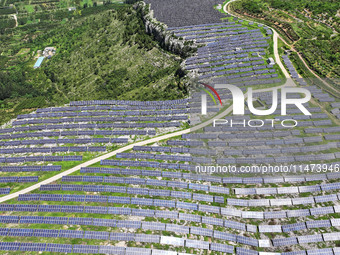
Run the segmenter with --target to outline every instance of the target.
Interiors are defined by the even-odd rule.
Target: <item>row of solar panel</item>
[[[149,111],[97,111],[75,112],[59,112],[47,113],[27,114],[19,115],[18,114],[17,119],[30,119],[34,118],[63,117],[79,117],[102,116],[144,116],[153,115],[151,116],[158,115],[169,115],[186,114],[188,113],[188,109],[180,109],[178,110],[171,110]]]
[[[82,101],[72,101],[70,102],[70,106],[76,106],[95,105],[125,105],[140,106],[144,106],[165,105],[172,105],[181,104],[185,104],[189,101],[186,99],[179,99],[175,100],[155,101],[139,101],[119,100],[102,100]]]
[[[332,142],[325,144],[309,146],[283,146],[280,148],[262,148],[267,144],[272,146],[273,145],[271,141],[260,140],[255,146],[253,142],[253,147],[260,147],[258,148],[251,148],[235,150],[236,149],[230,149],[224,150],[224,155],[233,155],[237,156],[254,155],[258,154],[265,155],[281,154],[290,153],[302,153],[319,152],[327,150],[339,148],[340,147],[340,143]],[[190,156],[181,156],[163,155],[147,153],[119,153],[116,158],[129,158],[152,159],[184,161],[190,162],[192,161],[196,162],[197,158]],[[323,141],[321,137],[317,137],[317,139],[311,139],[309,136],[308,139],[302,139],[296,138],[296,140],[289,139],[285,140],[280,140],[286,144],[293,144],[310,143],[322,142]],[[212,145],[215,147],[221,147],[223,146],[215,146],[218,145],[224,145],[223,147],[239,147],[247,146],[246,142],[239,142],[208,142],[208,146]],[[200,154],[208,156],[211,155],[218,155],[216,150],[206,150],[202,150]],[[188,153],[196,153],[201,151],[197,149],[188,149]],[[158,150],[166,150],[171,147],[162,147]],[[247,143],[251,144],[251,140]],[[157,152],[157,149],[152,150]]]
[[[118,177],[106,176],[83,176],[80,175],[76,176],[63,176],[62,181],[65,182],[100,182],[109,183],[132,184],[143,185],[158,186],[179,188],[188,189],[199,190],[216,193],[229,194],[229,189],[227,188],[216,186],[212,186],[204,184],[188,183],[184,182],[172,181],[161,180],[155,179],[131,178]],[[163,177],[172,178],[181,178],[182,174],[181,172],[163,172]],[[128,170],[129,171],[123,172],[126,174],[132,174],[132,172]],[[152,176],[156,176],[157,172],[154,171],[156,173],[151,173]],[[149,171],[145,173],[147,174],[153,171]],[[212,180],[214,179],[207,178],[207,180]],[[107,188],[111,187],[106,185]],[[142,170],[136,170],[140,172]]]
[[[182,192],[166,190],[157,189],[137,188],[128,188],[121,186],[99,185],[70,185],[62,184],[64,185],[57,184],[49,185],[42,185],[40,188],[41,191],[57,191],[61,190],[68,191],[76,191],[99,192],[109,192],[120,193],[135,194],[151,196],[159,196],[181,198],[192,199],[200,201],[213,202],[224,203],[224,198],[220,196],[216,196],[201,194],[192,193],[188,192]],[[217,187],[216,189],[212,188],[212,192],[221,193],[225,190],[223,187]],[[194,185],[188,187],[190,189],[202,190],[199,184],[196,188]],[[155,182],[151,182],[147,185],[151,185],[160,186],[157,184],[158,180],[155,180]],[[168,186],[171,187],[181,187],[179,186]],[[166,202],[171,203],[171,200]],[[121,183],[119,182],[113,182],[116,183]]]
[[[234,35],[250,33],[259,32],[259,30],[257,29],[251,29],[253,30],[245,29],[240,29],[236,28],[234,29],[230,29],[230,32],[226,32],[214,33],[206,34],[202,35],[190,36],[185,37],[186,40],[190,40],[197,39],[195,40],[203,39],[205,42],[211,38],[213,38],[212,42],[213,41],[215,41],[224,37],[229,37],[227,36]],[[202,50],[199,51],[204,51],[204,45]],[[203,41],[197,41],[199,43]],[[229,31],[228,29],[227,31]]]
[[[148,130],[113,130],[111,129],[118,128],[122,125],[124,125],[123,128],[130,127],[126,125],[131,125],[131,128],[141,128],[147,123],[100,123],[96,124],[65,124],[45,125],[23,126],[19,126],[11,128],[0,129],[0,133],[24,132],[28,131],[43,130],[52,130],[75,129],[95,129],[94,132],[107,131],[112,131],[111,135],[118,135],[122,134],[127,135],[137,135],[144,131],[150,132],[152,133],[156,131],[154,129]],[[85,132],[89,132],[92,130],[79,130],[79,132]],[[97,129],[102,129],[107,128],[111,130],[96,130]],[[31,133],[33,138],[36,136],[35,133]],[[37,136],[40,136],[38,132]],[[99,132],[94,134],[100,134]],[[82,133],[79,135],[83,135]],[[21,134],[17,135],[20,136]]]
[[[201,223],[250,232],[273,233],[299,231],[316,228],[321,228],[340,227],[340,219],[321,220],[317,220],[281,225],[258,225],[246,224],[229,220],[224,220],[220,218],[210,217],[188,214],[174,212],[154,210],[153,214],[152,212],[142,214],[139,209],[119,208],[115,207],[114,210],[111,206],[108,211],[109,214],[114,214],[144,216],[151,215],[158,218],[167,218],[176,219],[183,221]],[[69,224],[120,227],[139,228],[151,230],[155,230],[166,231],[166,223],[152,222],[123,221],[121,220],[96,218],[84,218],[31,216],[0,216],[0,223],[31,224],[50,224],[65,225]],[[236,242],[237,236],[229,233],[224,236],[220,231],[215,231],[213,236],[222,239]],[[105,213],[105,207],[85,207],[85,213],[92,213],[95,211],[100,212],[101,214]],[[75,212],[82,212],[79,206],[71,206],[64,206],[64,211]],[[48,211],[49,207],[44,207],[43,210],[37,210],[40,211]],[[67,207],[71,207],[72,208],[66,211]],[[197,229],[195,229],[190,232],[194,233]],[[32,207],[26,207],[26,209],[32,209]],[[171,224],[172,228],[176,227],[175,225]]]
[[[302,205],[331,202],[336,202],[340,200],[340,196],[339,198],[336,194],[329,194],[331,195],[312,196],[306,197],[290,198],[268,199],[253,199],[249,200],[229,198],[227,199],[227,203],[228,205],[239,206],[254,207],[261,206],[261,207],[266,206],[283,206]],[[296,188],[297,190],[297,187],[286,187],[285,189],[287,190]],[[339,189],[340,186],[338,182],[338,188],[335,189]]]
[[[186,120],[189,118],[185,115],[181,115],[177,116],[176,115],[174,116],[169,116],[147,117],[84,117],[66,118],[44,119],[39,119],[21,120],[17,120],[12,122],[13,127],[14,126],[22,125],[35,124],[52,124],[60,123],[83,122],[123,122],[127,121],[128,122],[159,121],[165,121],[182,120]]]
[[[332,180],[340,178],[340,172],[336,172],[337,167],[336,166],[340,164],[340,162],[334,162],[323,165],[329,169],[334,169],[334,171],[326,174],[295,175],[281,176],[253,177],[220,177],[209,175],[201,174],[197,174],[178,172],[172,172],[152,170],[148,170],[132,169],[128,168],[126,169],[122,168],[90,167],[81,168],[80,173],[101,173],[108,174],[131,175],[153,176],[173,178],[179,178],[191,180],[202,181],[207,181],[215,183],[236,184],[250,184],[259,183],[257,184],[266,183],[302,182],[321,181]],[[302,169],[311,169],[313,165],[301,165]],[[326,185],[329,184],[325,184],[319,187],[323,190],[332,189]],[[258,188],[250,194],[256,194]],[[305,192],[303,188],[301,188],[300,192]]]
[[[228,30],[228,28],[240,28],[247,29],[246,27],[242,27],[242,25],[240,24],[225,24],[221,25],[212,27],[206,27],[191,29],[187,29],[171,31],[176,35],[181,34],[185,35],[188,34],[188,35],[195,34],[201,34],[215,32],[222,32]],[[226,27],[226,30],[225,29]]]
[[[322,128],[308,128],[304,129],[304,131],[306,134],[321,133],[335,133],[340,132],[340,126],[334,126],[336,127]]]
[[[64,144],[73,143],[78,144],[99,143],[127,143],[129,138],[80,138],[78,139],[48,139],[28,140],[18,140],[4,141],[0,142],[0,146],[11,146],[28,145],[49,144]],[[38,149],[36,148],[31,148],[34,149]]]
[[[27,172],[44,171],[59,171],[61,170],[61,166],[0,166],[0,172]]]
[[[224,158],[216,159],[216,163],[219,165],[228,164],[253,164],[274,163],[283,163],[304,162],[323,161],[334,160],[338,158],[340,158],[340,154],[338,153],[326,153],[322,154],[318,154],[312,155],[313,154],[304,155],[292,156],[270,157],[258,157],[254,158],[246,157],[240,158],[242,157],[236,158]]]
[[[25,201],[30,200],[39,201],[43,201],[86,202],[116,203],[123,204],[132,204],[144,206],[156,206],[173,208],[177,208],[196,211],[207,212],[225,215],[243,217],[241,218],[264,219],[268,215],[273,218],[283,218],[285,214],[288,217],[293,217],[315,215],[320,215],[333,213],[339,211],[339,207],[333,206],[313,208],[302,210],[291,210],[271,212],[248,211],[244,211],[236,209],[207,205],[185,202],[167,200],[138,198],[107,196],[86,195],[50,194],[24,194],[19,196],[18,201]],[[56,208],[60,211],[60,206]],[[183,195],[184,191],[179,194]],[[150,211],[151,215],[154,212]]]
[[[9,228],[0,228],[0,236],[40,237],[67,238],[79,238],[104,240],[127,241],[154,243],[161,243],[161,238],[167,238],[159,235],[123,233],[119,233],[102,231],[92,231],[70,230],[60,229],[62,230],[50,229],[31,229]],[[217,239],[221,239],[235,242],[257,247],[258,243],[256,239],[226,233],[218,231],[218,233],[214,234],[215,231],[198,227],[188,227],[172,224],[154,223],[150,222],[144,226],[148,230],[150,225],[155,224],[155,226],[151,229],[181,233],[192,234],[196,235],[213,237]],[[272,239],[273,246],[281,246],[303,244],[317,242],[336,241],[340,240],[340,233],[325,233],[327,234],[307,235],[278,239]],[[192,245],[187,246],[186,242],[193,242],[189,239],[175,240],[181,243],[182,246],[193,247]],[[200,246],[194,248],[209,249],[211,244],[208,242],[204,242]],[[136,225],[132,222],[127,225],[118,223],[117,226],[121,225],[124,227],[133,227]],[[77,225],[79,221],[79,218],[69,218],[76,221],[69,223],[73,225]],[[137,226],[141,226],[140,221]],[[228,247],[233,250],[232,246]]]
[[[185,67],[187,71],[188,70],[199,69],[199,72],[209,71],[213,71],[222,70],[240,67],[251,66],[252,64],[251,62],[247,63],[243,63],[254,60],[254,58],[248,58],[246,53],[244,58],[233,59],[233,55],[229,55],[225,57],[222,59],[216,59],[216,61],[212,62],[209,61],[211,60],[207,60],[208,63],[203,62],[201,63],[197,63],[198,61],[195,62],[195,65],[189,64],[191,65]],[[262,69],[257,66],[254,66],[253,70],[255,70]],[[235,73],[240,72],[236,70],[232,72],[231,71],[233,70],[231,70],[227,72],[230,73]],[[271,72],[275,71],[275,69],[269,69],[265,71]],[[188,113],[192,112],[190,109]],[[225,60],[227,59],[231,59],[233,60]],[[266,68],[266,65],[262,67]],[[224,65],[225,66],[220,66],[220,65]],[[189,106],[192,107],[192,105]]]
[[[264,52],[263,48],[267,47],[268,44],[265,37],[260,36],[257,32],[253,33],[246,33],[250,36],[239,37],[240,44],[238,45],[235,40],[224,40],[227,38],[213,38],[213,40],[203,39],[209,44],[205,47],[199,48],[201,49],[193,60],[189,61],[190,63],[199,61],[200,64],[202,59],[206,59],[211,58],[217,59],[221,55],[226,55],[238,53],[246,53],[244,52],[253,53]],[[199,38],[198,41],[204,41]],[[237,35],[236,32],[232,34]],[[259,56],[255,55],[251,54],[253,56]],[[264,55],[263,53],[259,55]]]
[[[197,40],[202,39],[206,40],[212,38],[213,38],[215,42],[216,40],[221,39],[227,36],[234,35],[250,33],[254,32],[254,30],[249,30],[246,28],[240,27],[237,27],[233,28],[225,29],[220,32],[214,32],[216,31],[208,32],[203,32],[203,34],[199,34],[191,33],[188,35],[181,34],[181,38],[182,37],[187,40]],[[179,34],[175,34],[176,36]]]
[[[190,234],[213,237],[217,239],[226,240],[258,247],[258,242],[256,239],[233,234],[231,234],[199,227],[191,227],[173,224],[168,224],[152,222],[128,221],[122,221],[99,219],[99,221],[94,222],[92,218],[69,218],[68,224],[75,225],[90,225],[94,224],[120,228],[124,228],[147,229],[172,232]],[[98,239],[111,240],[126,241],[147,242],[160,243],[160,239],[165,237],[157,235],[134,234],[130,233],[119,233],[100,231],[102,232],[94,231],[65,230],[63,229],[59,230],[51,229],[36,229],[4,228],[0,228],[0,235],[5,236],[25,236],[71,238]],[[179,241],[183,247],[186,242],[191,240],[181,238],[181,240],[176,240],[177,244]],[[42,222],[37,222],[39,217],[32,217],[33,219],[29,222],[25,222],[32,224]],[[209,249],[209,244],[207,241],[204,249]]]
[[[101,105],[95,106],[97,105],[91,106],[75,106],[57,107],[43,108],[39,108],[35,111],[38,113],[54,112],[75,111],[85,111],[106,110],[115,110],[113,111],[122,110],[157,110],[178,109],[183,109],[187,108],[187,104],[180,105],[176,104],[178,105],[166,105],[144,106],[117,106]]]
[[[209,52],[205,54],[198,55],[195,60],[191,61],[186,61],[186,65],[199,64],[208,63],[216,65],[221,64],[230,64],[240,62],[246,62],[250,61],[249,54],[247,54],[255,51],[258,52],[263,52],[263,49],[261,48],[248,47],[248,49],[236,51],[235,50],[225,51],[225,49],[224,48],[220,49],[218,48]],[[227,60],[232,58],[233,62],[224,62],[225,61],[229,61]],[[222,60],[223,62],[224,63],[220,63]],[[223,54],[222,56],[220,55]]]
[[[9,188],[0,188],[0,194],[9,194],[11,189]]]
[[[307,186],[295,186],[297,187],[292,186],[288,187],[258,188],[234,188],[234,193],[238,195],[247,195],[256,194],[261,195],[284,194],[291,194],[311,192],[319,192],[323,191],[327,192],[328,191],[340,189],[340,182],[333,182],[331,183],[319,184]],[[311,176],[311,180],[325,180],[325,175],[320,175],[318,179],[317,176]],[[301,177],[297,176],[292,180],[295,181],[304,180],[304,177]],[[254,180],[255,183],[258,180]],[[337,176],[340,176],[340,172],[339,175]]]
[[[237,42],[243,43],[244,42],[251,42],[261,40],[265,41],[270,37],[265,37],[259,32],[254,32],[242,34],[236,34],[236,32],[233,36],[225,37],[208,38],[201,40],[203,39],[199,39],[196,41],[204,42],[207,44],[206,45],[197,49],[198,54],[197,55],[187,59],[187,61],[193,61],[200,58],[208,56],[209,53],[213,56],[217,56],[216,52],[215,50],[224,46],[228,48],[229,44],[235,47],[234,49],[236,50],[237,44]]]
[[[186,61],[186,69],[192,69],[191,66],[201,67],[201,68],[214,66],[230,64],[236,64],[235,68],[239,65],[245,65],[243,64],[250,61],[259,60],[263,58],[261,57],[251,57],[250,58],[248,54],[242,54],[243,57],[238,56],[239,52],[236,54],[237,58],[235,58],[235,51],[230,51],[232,52],[225,52],[221,53],[226,55],[222,58],[221,59],[220,53],[215,53],[198,56],[196,60],[190,61]],[[243,53],[247,53],[250,51],[248,50],[244,50]],[[260,50],[259,54],[261,55],[262,51]],[[191,107],[192,101],[189,105],[189,107]]]
[[[211,57],[217,56],[216,52],[222,52],[226,50],[232,50],[237,51],[241,50],[245,48],[251,48],[259,44],[267,44],[267,38],[257,34],[258,33],[252,33],[250,36],[246,37],[241,37],[238,41],[233,40],[224,40],[225,38],[224,37],[221,41],[219,37],[215,39],[219,39],[213,42],[208,43],[206,47],[202,49],[204,49],[197,57],[197,58],[201,58],[209,56],[208,54],[209,52]],[[258,56],[258,52],[255,52],[250,55],[254,56]],[[236,43],[239,42],[239,44]]]
[[[167,242],[168,245],[170,241],[171,242],[176,241],[178,245],[193,248],[210,249],[210,245],[214,245],[214,243],[206,242],[200,244],[197,242],[203,242],[189,239],[179,238],[174,240],[169,238],[165,236],[146,234],[120,233],[109,232],[101,231],[90,231],[70,230],[40,229],[32,229],[0,228],[0,236],[12,236],[37,237],[70,238],[93,239],[102,240],[125,241],[131,241],[149,243],[163,243]],[[204,234],[205,229],[201,230],[199,228],[193,227],[190,232],[197,235]],[[175,231],[178,229],[174,226],[170,227],[171,224],[167,224],[166,228],[163,229],[169,231]],[[233,252],[233,246],[222,245],[226,250],[225,251]],[[207,230],[208,232],[212,231]]]
[[[125,166],[142,167],[161,168],[175,169],[179,169],[188,170],[192,169],[192,166],[188,164],[170,163],[164,163],[148,161],[134,161],[114,160],[102,160],[100,164],[102,165],[121,166]]]
[[[136,178],[129,178],[106,176],[64,176],[62,179],[63,182],[97,182],[112,183],[131,184],[170,187],[207,191],[215,193],[229,194],[230,193],[228,188],[203,184],[181,182],[161,180]],[[334,182],[334,183],[310,185],[311,186],[306,186],[267,188],[233,188],[233,193],[237,195],[251,195],[256,194],[261,195],[284,194],[289,194],[311,192],[331,191],[332,190],[340,189],[340,182]],[[319,174],[321,175],[313,175],[305,177],[301,176],[271,177],[266,178],[256,177],[246,179],[229,177],[223,178],[222,183],[243,183],[247,184],[256,183],[270,183],[293,182],[316,181],[325,180],[327,179],[326,175]],[[83,172],[98,172],[115,174],[136,175],[141,175],[142,170],[137,170],[129,169],[120,171],[120,169],[101,168],[87,168],[80,170]],[[143,171],[145,176],[160,176],[170,178],[180,178],[197,180],[196,176],[179,172]],[[208,178],[201,177],[199,180],[217,182],[219,178],[215,179],[214,177]],[[340,173],[336,173],[332,174],[328,174],[329,178],[335,179],[339,177]],[[221,178],[219,180],[221,183]]]
[[[236,28],[225,29],[221,32],[216,32],[212,31],[211,33],[197,34],[186,36],[181,35],[187,40],[192,40],[196,39],[197,40],[202,39],[205,41],[209,40],[209,39],[213,38],[213,41],[215,41],[219,39],[233,35],[244,34],[257,32],[260,31],[256,29],[252,30],[245,28],[240,28],[236,27]],[[196,42],[199,43],[200,41]],[[228,32],[223,32],[226,31]]]
[[[198,56],[203,53],[209,53],[209,47],[211,44],[212,43],[227,42],[234,42],[241,39],[248,38],[250,39],[256,37],[261,37],[261,39],[266,39],[269,37],[264,37],[262,33],[257,31],[253,32],[251,32],[240,34],[236,32],[229,32],[230,35],[228,36],[223,37],[207,38],[201,38],[196,40],[196,43],[205,44],[207,45],[197,49],[199,50],[197,51],[199,54]]]
[[[231,22],[227,20],[223,21],[225,22],[211,23],[201,24],[197,25],[193,25],[177,27],[170,27],[166,29],[169,31],[175,30],[190,29],[203,28],[210,29],[214,29],[217,25],[217,27],[230,24],[235,24],[235,22]]]
[[[115,227],[125,227],[140,228],[148,230],[157,230],[164,231],[166,228],[166,224],[158,222],[131,221],[97,218],[83,218],[38,216],[0,216],[0,223],[27,224],[42,224],[65,225],[70,224]],[[258,227],[255,225],[241,223],[229,220],[224,220],[220,218],[201,216],[193,214],[189,214],[165,211],[155,210],[153,217],[177,219],[180,221],[193,222],[206,224],[245,231],[256,232]],[[113,207],[109,207],[108,214],[133,215],[139,216],[144,214],[138,212],[142,210],[136,209]],[[235,240],[237,235],[228,233],[223,234],[219,231],[215,231],[215,236],[221,239],[233,241]],[[64,206],[64,211],[81,213],[82,212],[79,206]],[[95,207],[86,207],[84,213],[89,213],[93,212]],[[286,229],[290,229],[292,224],[283,226],[282,227]],[[49,207],[44,207],[45,213]],[[26,207],[27,210],[34,207]],[[100,207],[96,207],[98,212]],[[151,216],[151,213],[147,214]]]
[[[12,183],[16,182],[20,183],[27,182],[36,182],[40,179],[39,178],[38,176],[9,176],[7,177],[0,177],[0,183]]]
[[[140,254],[143,255],[191,255],[187,253],[182,253],[173,251],[152,249],[148,248],[128,247],[105,246],[101,245],[79,245],[47,243],[21,243],[17,242],[13,243],[9,242],[0,242],[0,250],[17,251],[28,251],[45,252],[43,251],[52,252],[72,253],[99,254],[107,254],[130,255]],[[231,246],[217,243],[212,243],[194,240],[186,240],[185,246],[189,248],[205,249],[227,253],[233,253],[235,249]],[[171,237],[164,237],[164,240],[161,239],[161,244],[167,244],[169,240],[172,241],[176,240],[176,238],[171,239]]]
[[[110,136],[113,135],[154,135],[156,134],[155,130],[127,130],[123,131],[101,130],[88,130],[80,131],[74,130],[76,131],[65,131],[43,132],[31,132],[19,133],[4,135],[0,135],[0,139],[14,139],[23,138],[44,137],[49,137],[70,136],[80,136],[87,135],[85,136],[100,135]],[[108,124],[108,128],[112,128],[112,124]]]
[[[82,156],[28,156],[26,157],[16,157],[0,158],[0,163],[16,163],[25,162],[44,161],[82,161]]]
[[[0,154],[8,154],[27,153],[44,153],[65,152],[103,152],[107,151],[105,146],[95,147],[78,146],[73,146],[71,147],[50,147],[30,148],[24,148],[4,149],[0,149]]]
[[[222,64],[233,64],[236,66],[232,66],[228,68],[238,68],[237,64],[246,62],[251,61],[251,57],[249,57],[249,53],[256,52],[261,52],[265,51],[261,48],[261,45],[256,45],[252,46],[252,45],[248,47],[243,47],[247,49],[245,49],[237,51],[231,50],[233,51],[225,51],[225,49],[217,49],[213,52],[217,52],[221,53],[217,56],[215,56],[211,54],[202,56],[198,58],[193,62],[188,62],[185,64],[190,65],[194,64],[198,67],[200,67],[200,63],[201,64],[205,64],[210,67],[215,66]],[[256,63],[260,65],[265,63],[263,61],[259,61],[259,62],[253,62],[252,65],[257,65]],[[268,66],[268,68],[272,68],[272,66]],[[228,61],[231,60],[233,61]]]
[[[230,55],[237,53],[251,53],[250,56],[245,55],[244,61],[236,61],[237,59],[233,59],[234,61],[239,62],[245,62],[253,60],[262,60],[265,53],[263,49],[258,47],[257,45],[262,45],[266,43],[264,38],[258,37],[252,37],[251,39],[247,39],[239,44],[238,46],[237,42],[218,42],[218,45],[210,49],[206,52],[198,55],[196,59],[187,63],[188,64],[195,64],[207,62],[211,62],[210,58],[213,58],[214,65],[216,65],[216,61],[220,61],[226,58],[225,56],[223,58],[219,58],[220,55]],[[238,47],[241,46],[242,48]],[[232,63],[234,62],[229,62]]]
[[[167,200],[144,198],[140,198],[117,196],[91,195],[50,194],[20,194],[17,201],[43,201],[86,202],[111,203],[122,204],[132,204],[148,206],[160,206],[172,208],[180,208],[194,210],[198,210],[199,205],[192,203],[184,203],[171,200]],[[159,196],[170,196],[175,198],[192,199],[200,201],[224,203],[224,198],[219,196],[215,196],[185,192],[162,190],[153,190],[137,188],[129,188],[113,186],[109,186],[81,185],[63,185],[61,190],[68,191],[92,191],[111,192],[144,195]],[[45,191],[60,190],[60,185],[49,185],[47,187],[42,185],[41,190]]]
[[[130,255],[140,254],[141,255],[190,255],[190,254],[171,251],[146,248],[128,247],[105,246],[99,245],[73,245],[67,244],[45,243],[21,243],[17,242],[13,243],[9,242],[0,242],[0,250],[13,251],[37,251],[41,252],[45,251],[50,252],[74,253],[97,254],[107,254]],[[237,247],[235,252],[232,246],[216,243],[211,243],[210,250],[225,253],[233,253],[241,255],[256,255],[260,254],[258,251]],[[303,250],[292,252],[274,253],[277,255],[338,255],[340,252],[339,246],[334,248],[327,248],[308,250],[307,251]],[[188,240],[186,246],[192,248],[205,249],[209,243],[201,241],[192,240]],[[170,237],[163,241],[162,244],[166,244]]]
[[[125,158],[140,159],[138,158],[145,159],[150,159],[163,160],[178,161],[182,161],[189,162],[193,160],[193,157],[189,156],[185,156],[167,155],[156,154],[146,153],[117,153],[116,156],[118,158]]]
[[[284,156],[278,157],[266,157],[262,155],[257,157],[230,157],[216,158],[216,165],[235,164],[254,164],[285,163],[300,162],[321,161],[325,161],[334,160],[340,158],[340,153],[320,153],[313,155]],[[138,167],[136,166],[144,167],[161,168],[178,169],[183,168],[183,164],[173,163],[160,163],[156,161],[135,161],[113,160],[102,160],[100,165],[123,166],[129,166]],[[193,161],[197,163],[211,164],[215,161],[211,158],[202,158],[195,157]],[[190,169],[193,167],[188,167],[186,169]],[[241,171],[237,173],[242,173]]]
[[[115,207],[87,206],[47,205],[35,205],[27,204],[15,205],[0,205],[0,211],[51,212],[56,212],[102,214],[127,215],[162,218],[167,218],[214,225],[243,231],[254,232],[287,232],[303,230],[307,228],[322,227],[326,227],[330,225],[323,220],[319,221],[302,222],[284,225],[261,225],[257,227],[256,225],[242,223],[235,221],[212,217],[208,217],[191,214],[180,213],[173,211],[152,210]],[[5,223],[9,223],[34,224],[38,223],[51,224],[60,224],[64,225],[70,222],[82,225],[113,226],[141,228],[155,230],[162,230],[162,224],[153,222],[119,221],[119,226],[117,220],[96,218],[74,218],[70,221],[68,217],[54,217],[32,216],[0,216],[0,222]],[[264,212],[265,219],[281,218],[292,217],[301,217],[310,216],[308,208],[300,210]],[[340,223],[339,219],[331,219],[331,226],[335,227],[339,227]],[[335,213],[327,208],[324,210],[317,210],[318,214]],[[237,216],[236,211],[232,214],[226,210],[221,213],[230,216]],[[334,208],[336,213],[340,211],[339,206]],[[215,234],[221,236],[220,231],[214,231]]]
[[[265,149],[256,148],[240,150],[235,150],[231,149],[224,150],[224,155],[228,156],[231,155],[239,156],[256,155],[270,155],[281,154],[279,155],[285,154],[306,153],[319,152],[326,151],[332,149],[336,149],[340,147],[340,143],[333,142],[331,143],[324,144],[309,146],[286,146],[288,147],[283,146],[280,148],[263,148]],[[234,144],[230,146],[239,146],[239,143],[235,144],[234,142]],[[309,138],[308,141],[313,142]],[[314,143],[319,141],[315,140]],[[294,143],[299,144],[297,141]]]

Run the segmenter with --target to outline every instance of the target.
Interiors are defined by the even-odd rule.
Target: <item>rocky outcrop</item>
[[[184,58],[189,56],[189,55],[197,50],[197,48],[193,42],[194,41],[187,41],[182,38],[178,38],[171,33],[171,32],[166,30],[166,25],[158,21],[153,17],[153,13],[150,9],[150,6],[145,4],[145,2],[139,2],[135,5],[135,9],[140,12],[141,12],[146,31],[146,32],[154,37],[160,44],[162,48],[175,54],[179,55]]]

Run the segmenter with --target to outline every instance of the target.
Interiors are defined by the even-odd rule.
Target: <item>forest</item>
[[[335,0],[321,0],[311,1],[303,0],[299,1],[289,0],[285,1],[279,0],[259,0],[251,1],[242,0],[234,2],[231,6],[232,10],[240,14],[245,15],[275,28],[285,40],[289,44],[302,54],[308,65],[312,69],[321,77],[327,78],[334,86],[339,86],[340,68],[340,19],[338,13],[340,9],[340,2]]]
[[[28,24],[12,29],[8,29],[0,36],[1,40],[10,39],[0,46],[1,55],[0,60],[2,69],[0,73],[0,105],[4,112],[11,108],[15,112],[27,109],[52,105],[59,105],[75,100],[114,99],[137,100],[152,100],[175,99],[184,97],[187,93],[182,79],[183,73],[180,67],[181,60],[179,56],[172,55],[161,48],[153,38],[145,33],[144,25],[139,13],[134,10],[131,5],[116,5],[111,4],[104,6],[87,8],[73,13],[60,11],[53,17],[60,22],[53,23],[42,19],[38,24]],[[32,69],[36,59],[36,52],[52,45],[58,50],[52,58],[44,60],[40,68]]]

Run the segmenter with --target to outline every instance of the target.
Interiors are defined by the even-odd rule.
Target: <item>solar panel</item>
[[[85,231],[84,238],[87,239],[99,239],[108,240],[109,238],[109,234],[110,234],[109,232],[101,231]]]
[[[54,252],[71,253],[72,251],[72,245],[68,244],[56,244],[48,243],[46,247],[46,251],[50,252]]]
[[[59,233],[59,238],[83,238],[84,233],[83,231],[71,230],[67,230],[61,229]]]
[[[299,210],[288,210],[287,213],[287,217],[300,217],[309,216],[311,215],[309,210],[307,209],[301,209]]]
[[[74,245],[73,248],[73,253],[83,253],[94,254],[98,254],[99,248],[99,246],[95,245]]]
[[[272,239],[273,245],[276,246],[289,246],[293,245],[298,244],[297,239],[296,237],[288,237],[288,238]]]
[[[22,236],[29,237],[33,236],[33,234],[34,230],[32,229],[18,229],[20,228],[16,229],[13,228],[9,229],[9,230],[7,234],[9,236]]]
[[[222,244],[216,243],[211,243],[210,248],[213,251],[217,251],[225,253],[231,253],[231,255],[234,251],[234,247],[229,245]]]
[[[187,239],[185,243],[185,246],[190,248],[201,249],[209,249],[209,242],[204,241],[200,241]]]
[[[38,237],[56,237],[54,238],[58,237],[59,231],[60,230],[48,229],[35,229],[33,235],[33,236]]]
[[[308,229],[313,228],[332,227],[331,226],[330,220],[317,220],[313,221],[307,221],[306,224]]]
[[[99,253],[102,254],[109,254],[124,255],[125,253],[125,247],[106,246],[101,246],[103,245],[99,246]]]
[[[46,243],[21,243],[20,247],[20,251],[45,251],[46,247]]]
[[[240,243],[248,245],[257,247],[258,245],[258,240],[251,238],[243,236],[236,236],[236,239],[238,243]]]
[[[309,243],[314,242],[323,242],[323,239],[321,234],[316,234],[314,235],[298,236],[298,240],[299,244]]]
[[[189,227],[185,226],[183,226],[172,224],[166,224],[166,231],[169,231],[178,233],[182,233],[189,234]]]
[[[151,249],[145,248],[128,247],[126,247],[126,255],[133,255],[137,254],[144,255],[151,255]]]
[[[135,239],[135,234],[131,233],[111,233],[110,236],[110,240],[123,241],[134,241]]]
[[[141,234],[136,234],[135,237],[135,241],[138,242],[156,243],[159,243],[160,241],[160,237],[159,235]]]
[[[141,228],[141,222],[139,221],[124,221],[121,220],[117,221],[117,227],[124,228]]]

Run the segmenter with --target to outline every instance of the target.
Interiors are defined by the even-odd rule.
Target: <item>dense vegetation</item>
[[[3,110],[0,114],[17,113],[22,110],[50,105],[59,105],[74,100],[113,99],[140,100],[152,100],[175,99],[183,97],[186,92],[181,78],[180,59],[162,50],[152,37],[146,34],[143,22],[139,14],[130,5],[115,5],[111,4],[79,10],[74,12],[58,11],[49,16],[54,19],[54,23],[38,14],[40,22],[27,24],[12,29],[8,28],[0,36],[0,40],[5,43],[0,46],[0,61],[2,69],[0,73],[0,106]],[[42,50],[48,46],[54,46],[57,50],[56,55],[49,59],[45,59],[39,69],[33,69],[38,50]]]
[[[340,38],[339,34],[340,30],[340,19],[338,14],[340,7],[340,2],[333,0],[319,0],[313,1],[303,0],[299,1],[289,0],[284,1],[280,0],[259,0],[251,1],[241,0],[235,2],[231,5],[233,10],[241,14],[251,17],[276,28],[287,42],[291,43],[295,49],[301,53],[310,67],[321,76],[333,80],[334,85],[337,86],[336,81],[340,76]]]

